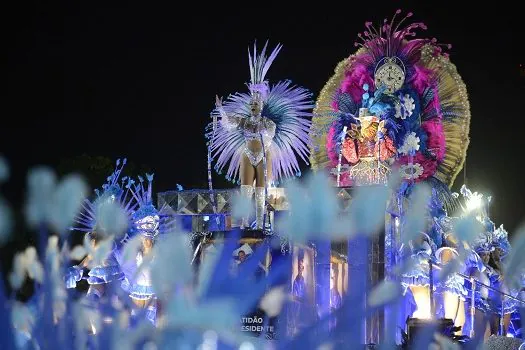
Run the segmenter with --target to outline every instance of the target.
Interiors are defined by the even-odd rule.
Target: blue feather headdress
[[[494,250],[493,241],[493,234],[490,232],[483,232],[483,233],[477,236],[471,243],[473,249],[478,253],[489,253],[493,251]]]
[[[160,226],[160,219],[159,212],[153,204],[152,197],[152,183],[154,174],[146,174],[146,178],[148,183],[146,187],[144,185],[144,178],[140,176],[138,177],[139,181],[138,184],[130,183],[128,188],[131,192],[134,199],[138,204],[138,209],[133,213],[132,217],[133,223],[131,231],[131,235],[140,234],[148,238],[155,238],[159,234]]]
[[[115,171],[108,177],[106,183],[102,185],[102,190],[95,189],[96,198],[92,200],[88,199],[85,199],[82,205],[82,210],[75,220],[76,225],[70,229],[85,232],[94,232],[97,228],[97,214],[99,206],[103,203],[108,202],[114,202],[121,206],[129,220],[130,224],[133,213],[137,207],[137,203],[134,201],[133,196],[130,195],[129,184],[132,180],[125,177],[121,179],[121,184],[119,184],[119,179],[128,159],[123,158],[122,164],[120,159],[117,159]],[[123,185],[127,181],[128,185]],[[128,191],[124,189],[128,187]]]
[[[499,225],[501,226],[494,230],[493,239],[493,245],[495,249],[499,248],[502,252],[501,257],[503,258],[509,254],[511,247],[510,243],[508,239],[508,234],[506,230],[504,229],[503,225]]]

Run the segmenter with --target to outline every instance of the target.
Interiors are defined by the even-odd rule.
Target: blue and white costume
[[[95,190],[96,198],[92,201],[86,199],[83,204],[83,209],[76,219],[77,226],[71,229],[87,233],[85,239],[88,240],[95,248],[99,241],[120,234],[119,232],[105,232],[104,228],[100,226],[98,215],[100,205],[106,202],[118,203],[126,214],[130,226],[131,223],[131,216],[137,206],[129,192],[124,190],[124,183],[130,179],[124,178],[121,179],[122,184],[119,184],[119,179],[126,162],[125,158],[121,164],[120,159],[116,162],[116,170],[107,178],[107,182],[102,187],[102,191]],[[102,297],[104,293],[104,286],[117,281],[121,281],[124,277],[117,259],[118,255],[118,246],[116,242],[113,242],[113,246],[109,254],[99,266],[92,266],[86,276],[84,276],[85,269],[89,267],[90,256],[88,255],[80,265],[74,266],[68,269],[65,278],[67,288],[75,288],[78,282],[83,279],[86,279],[90,287],[87,293],[88,298],[96,300]]]
[[[157,317],[157,298],[152,283],[150,265],[155,257],[150,254],[152,254],[153,246],[159,235],[159,232],[165,228],[160,223],[160,217],[158,212],[152,202],[152,185],[153,175],[146,174],[148,184],[146,189],[143,185],[144,180],[140,175],[138,184],[134,186],[130,186],[130,190],[134,199],[138,204],[138,210],[132,214],[132,227],[128,234],[128,238],[132,238],[138,235],[142,238],[142,247],[137,253],[134,266],[129,272],[126,268],[125,277],[121,284],[123,289],[126,290],[131,298],[136,301],[141,301],[146,308],[145,313],[145,317],[155,325]],[[133,316],[140,314],[144,310],[136,309],[131,312]]]

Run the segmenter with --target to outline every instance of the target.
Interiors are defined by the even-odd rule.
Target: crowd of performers
[[[308,153],[311,110],[313,106],[311,95],[306,89],[292,85],[290,81],[282,81],[272,86],[265,79],[266,73],[282,47],[278,45],[267,58],[265,46],[260,53],[254,45],[253,54],[249,53],[250,80],[248,93],[238,93],[230,96],[223,104],[222,99],[216,97],[216,107],[213,111],[214,120],[206,130],[212,157],[216,159],[216,169],[219,173],[227,166],[226,176],[229,180],[241,184],[241,195],[250,200],[255,193],[256,220],[252,226],[257,229],[263,229],[267,194],[267,184],[277,183],[280,179],[300,175],[300,169],[296,155],[306,160]],[[87,200],[78,220],[79,225],[73,229],[86,232],[86,240],[94,247],[107,242],[115,233],[101,233],[97,218],[98,208],[102,202],[109,201],[120,205],[128,217],[129,224],[123,239],[113,240],[111,252],[100,266],[91,266],[92,257],[88,255],[77,265],[70,268],[66,277],[67,288],[75,288],[80,280],[85,279],[89,285],[87,299],[99,304],[101,300],[111,298],[123,291],[133,301],[132,318],[145,317],[155,325],[157,321],[158,301],[152,286],[149,269],[141,267],[143,261],[152,259],[152,248],[162,237],[167,225],[161,225],[159,214],[152,201],[151,184],[153,176],[147,174],[147,187],[141,177],[136,181],[130,178],[119,179],[125,163],[118,162],[116,169],[93,201]],[[141,237],[141,246],[133,262],[124,260],[125,244],[136,237]],[[242,219],[241,227],[247,229],[250,225],[247,217]]]
[[[265,217],[268,186],[277,184],[282,180],[300,175],[299,159],[311,163],[314,170],[329,170],[334,177],[335,186],[357,186],[383,183],[391,169],[399,169],[407,189],[418,182],[427,182],[433,190],[428,229],[419,238],[400,248],[400,256],[412,261],[411,268],[403,272],[401,278],[406,297],[413,300],[414,310],[408,313],[413,317],[430,318],[430,279],[436,294],[436,312],[441,316],[452,319],[467,332],[472,328],[469,317],[472,285],[464,276],[472,276],[483,283],[475,288],[475,323],[488,321],[488,332],[496,333],[501,322],[503,335],[508,331],[511,316],[517,308],[515,299],[505,298],[485,286],[493,287],[516,297],[520,291],[507,287],[501,264],[511,249],[503,226],[496,228],[488,216],[485,205],[480,207],[477,217],[484,228],[475,241],[466,245],[455,237],[452,229],[458,217],[449,216],[444,208],[449,189],[463,163],[468,143],[468,126],[470,115],[465,87],[455,69],[434,39],[411,39],[416,28],[425,29],[424,24],[394,25],[394,19],[377,30],[369,22],[358,51],[339,66],[315,105],[309,91],[286,80],[270,85],[265,76],[282,47],[278,45],[268,57],[266,44],[261,52],[249,51],[250,80],[247,92],[231,94],[224,102],[217,96],[212,120],[206,129],[209,151],[209,170],[215,161],[215,170],[240,187],[241,196],[251,200],[255,194],[255,229],[267,229]],[[91,256],[69,270],[66,282],[71,289],[83,278],[89,283],[88,298],[96,302],[111,297],[110,291],[116,288],[123,291],[133,302],[132,315],[156,322],[157,300],[150,278],[150,270],[141,268],[143,261],[151,258],[152,247],[162,238],[163,227],[151,197],[151,176],[147,176],[147,186],[142,178],[135,182],[128,178],[119,179],[123,167],[119,167],[93,201],[88,201],[77,228],[86,232],[86,239],[94,246],[105,243],[110,234],[101,235],[97,222],[97,206],[103,201],[112,201],[123,207],[129,218],[125,238],[113,241],[111,253],[101,266],[90,266]],[[123,244],[134,237],[141,237],[141,247],[132,263],[123,259]],[[463,264],[460,274],[454,273],[440,279],[437,271],[458,260]],[[293,285],[294,294],[301,294],[301,285],[296,280]],[[241,228],[248,228],[250,224],[246,216],[241,222]],[[466,189],[462,189],[464,197],[475,196]],[[436,269],[430,267],[430,261],[436,264]],[[404,225],[402,214],[400,226]]]
[[[461,247],[453,232],[454,223],[462,217],[449,217],[434,190],[429,209],[428,231],[399,250],[400,256],[412,260],[411,268],[401,275],[401,283],[404,288],[406,298],[410,300],[411,308],[405,316],[426,319],[442,317],[454,320],[455,324],[462,327],[463,334],[470,335],[473,328],[486,330],[487,334],[507,334],[512,316],[519,312],[519,302],[497,292],[497,290],[523,300],[523,289],[508,288],[502,266],[511,249],[506,230],[501,226],[497,228],[488,216],[486,200],[476,208],[463,207],[462,215],[474,215],[483,229],[474,241]],[[140,269],[143,259],[151,259],[152,248],[162,236],[164,225],[160,225],[160,217],[152,201],[151,193],[152,175],[147,175],[147,183],[145,187],[142,177],[135,183],[131,178],[124,178],[118,183],[125,161],[109,178],[94,200],[86,200],[84,210],[78,219],[79,225],[74,229],[87,232],[85,238],[94,248],[110,239],[112,248],[102,264],[97,266],[90,265],[91,255],[86,256],[79,264],[69,268],[66,278],[67,288],[75,288],[78,282],[84,279],[89,285],[86,297],[96,306],[104,300],[125,293],[134,304],[130,316],[145,318],[156,325],[157,301],[151,282],[149,269]],[[97,206],[106,200],[119,204],[127,215],[128,225],[124,238],[113,241],[111,233],[100,234],[97,225]],[[139,236],[141,243],[134,260],[124,261],[123,250],[125,243]],[[301,280],[302,260],[298,264],[299,273],[293,283],[292,294],[296,296],[304,296],[304,280]],[[444,279],[440,278],[440,269],[445,268],[448,263],[461,256],[460,267]],[[472,286],[470,276],[477,280],[475,291],[475,325],[470,324]],[[435,315],[431,315],[430,298],[430,278],[434,279],[433,284],[435,299]],[[478,195],[463,187],[461,192],[467,203]],[[243,261],[246,254],[251,252],[245,245],[237,250],[239,262]],[[430,263],[432,262],[434,274],[430,275]],[[341,303],[341,296],[338,296],[336,309]],[[121,293],[115,293],[115,288],[120,289]]]
[[[502,264],[510,249],[506,231],[501,227],[496,229],[485,211],[478,208],[477,220],[484,226],[476,240],[467,242],[454,231],[455,224],[468,214],[451,212],[459,200],[450,190],[463,166],[469,141],[470,110],[467,89],[446,51],[452,46],[440,44],[436,39],[418,37],[417,32],[426,29],[425,23],[410,23],[411,12],[398,19],[402,10],[398,10],[391,20],[386,19],[377,26],[372,22],[366,22],[364,31],[358,34],[357,50],[347,58],[340,62],[318,97],[312,121],[310,162],[313,170],[330,171],[336,186],[385,185],[393,172],[400,175],[401,185],[393,190],[397,193],[397,214],[399,239],[407,244],[393,249],[399,249],[398,259],[409,267],[400,272],[401,282],[405,288],[405,295],[416,307],[401,314],[417,318],[446,317],[452,319],[470,336],[470,294],[471,286],[464,276],[472,276],[491,288],[478,285],[475,291],[476,322],[483,322],[483,314],[491,320],[491,333],[498,333],[495,321],[502,314],[502,333],[506,334],[511,316],[517,306],[514,299],[501,297],[492,287],[516,297],[520,287],[509,288],[503,275]],[[416,239],[406,242],[404,235],[410,231],[410,222],[406,222],[411,195],[418,184],[424,184],[432,189],[432,200],[429,209],[427,229]],[[455,266],[449,264],[461,264],[461,274],[439,274]],[[476,196],[465,189],[461,190],[465,197]],[[431,295],[436,295],[435,306],[430,304]],[[430,315],[434,309],[439,315]]]
[[[474,331],[483,332],[484,336],[495,335],[508,335],[511,318],[519,319],[519,309],[524,307],[519,300],[523,300],[525,275],[520,286],[506,283],[503,264],[511,249],[507,232],[502,225],[497,228],[488,215],[488,204],[490,200],[484,199],[481,194],[473,193],[463,185],[460,192],[465,200],[456,216],[448,216],[441,202],[437,197],[435,191],[429,208],[429,221],[428,230],[407,246],[401,246],[400,257],[411,260],[410,268],[401,275],[401,282],[412,307],[407,312],[409,317],[425,319],[436,318],[445,318],[453,320],[455,325],[460,327],[463,335],[472,336]],[[468,216],[476,219],[480,229],[478,235],[469,242],[460,242],[453,229],[456,223]],[[441,272],[449,264],[455,264],[453,272],[443,277]],[[514,337],[519,335],[520,324],[515,324],[511,333]],[[431,284],[434,292],[434,305],[431,305],[430,288]],[[435,315],[430,313],[435,309]]]

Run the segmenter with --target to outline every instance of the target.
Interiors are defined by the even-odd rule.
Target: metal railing
[[[464,274],[460,272],[453,272],[457,275],[466,280],[469,280],[471,284],[470,303],[470,314],[471,328],[469,336],[474,338],[474,332],[475,302],[475,293],[477,287],[483,288],[501,294],[501,311],[499,325],[498,335],[503,335],[504,323],[504,312],[503,301],[507,298],[519,302],[525,307],[525,301],[484,283],[473,277]],[[430,299],[431,315],[434,315],[434,311],[433,276],[433,269],[435,266],[438,270],[444,267],[440,264],[436,263],[429,259],[428,261],[429,265],[430,291]]]

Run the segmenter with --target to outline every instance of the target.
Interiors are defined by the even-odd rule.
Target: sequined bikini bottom
[[[244,151],[250,162],[254,167],[258,166],[258,164],[262,161],[263,157],[263,151],[261,150],[257,152],[254,152],[249,149],[245,145]]]

